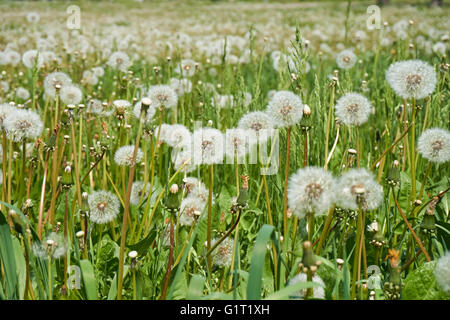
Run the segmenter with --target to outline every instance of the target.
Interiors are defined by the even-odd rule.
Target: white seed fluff
[[[294,214],[296,214],[299,218],[303,218],[307,214],[321,215],[326,214],[331,205],[334,203],[334,196],[336,188],[335,181],[331,173],[328,172],[321,168],[315,167],[306,167],[300,169],[290,177],[288,187],[288,203]]]
[[[421,99],[429,96],[435,89],[437,81],[437,77],[433,67],[426,62],[419,60],[405,60],[407,61],[396,62],[390,65],[386,72],[386,80],[396,94],[405,99],[412,98]]]
[[[221,163],[223,159],[224,155],[224,136],[219,130],[211,128],[202,128],[194,131],[193,136],[193,164],[214,164]]]
[[[339,68],[344,69],[348,69],[352,68],[355,64],[357,60],[357,56],[355,54],[352,50],[343,50],[338,54],[336,58],[336,62]]]
[[[118,166],[132,166],[136,163],[140,163],[142,161],[143,157],[143,152],[138,148],[136,156],[136,161],[137,162],[133,163],[133,157],[135,146],[133,145],[129,145],[127,146],[123,146],[119,148],[116,152],[114,156],[114,160]]]
[[[47,95],[53,98],[56,96],[56,90],[55,86],[58,85],[61,89],[72,84],[72,80],[71,79],[66,73],[60,72],[55,72],[48,74],[44,79],[44,87],[46,95]]]
[[[214,264],[220,267],[225,267],[230,265],[232,260],[233,252],[233,246],[234,242],[232,238],[227,238],[219,244],[214,250],[212,253],[213,259],[213,264]],[[214,239],[211,243],[211,247],[215,245],[216,242],[217,244],[218,239]]]
[[[151,86],[148,92],[148,96],[152,102],[152,104],[155,108],[159,108],[163,107],[168,109],[176,107],[178,102],[178,97],[176,93],[170,86],[166,85],[155,85]]]
[[[417,147],[420,154],[425,158],[432,162],[440,163],[444,163],[450,159],[450,132],[447,130],[439,128],[431,128],[424,131],[418,140],[418,145]]]
[[[43,129],[43,124],[39,115],[34,111],[26,109],[15,109],[15,110],[7,114],[3,121],[3,126],[9,138],[16,142],[19,142],[25,139],[35,139],[40,136]]]
[[[319,276],[315,275],[314,275],[312,279],[312,282],[319,284],[321,286],[315,287],[313,289],[313,297],[316,299],[325,299],[325,293],[324,289],[325,285],[323,281]],[[307,282],[307,275],[304,273],[299,273],[289,281],[289,285],[295,284],[301,282]],[[304,299],[305,294],[306,296],[307,289],[303,289],[295,293],[290,297],[293,299]]]
[[[70,105],[68,104],[76,105],[80,103],[82,99],[82,92],[80,88],[74,85],[66,85],[68,86],[63,86],[61,89],[60,95],[61,99],[65,104]]]
[[[183,225],[191,226],[193,223],[202,212],[205,207],[206,202],[201,199],[197,197],[189,196],[183,199],[181,203],[180,208],[181,213],[179,222]]]
[[[374,210],[381,204],[383,197],[383,190],[374,177],[372,173],[365,169],[362,168],[351,169],[342,175],[338,181],[337,186],[338,193],[337,198],[337,202],[339,206],[345,209],[357,210],[359,208],[357,200],[357,193],[358,189],[363,189],[364,193],[360,195],[362,203],[362,209],[367,210]]]
[[[90,210],[89,217],[92,222],[99,224],[104,224],[112,221],[116,218],[120,211],[120,203],[116,195],[108,191],[101,190],[99,191],[95,191],[90,194],[88,198],[88,202]]]
[[[438,259],[434,272],[436,279],[437,282],[444,292],[449,293],[450,295],[450,252],[449,250],[446,254]]]
[[[335,114],[344,124],[349,125],[353,125],[358,126],[366,122],[372,110],[372,107],[370,102],[367,98],[360,94],[351,92],[344,95],[345,96],[340,97],[335,106]]]
[[[112,53],[109,58],[107,64],[114,69],[116,69],[122,71],[127,71],[130,65],[131,65],[130,60],[127,54],[123,52],[119,51]]]
[[[267,109],[267,114],[272,118],[274,122],[277,127],[289,127],[294,125],[301,120],[303,113],[303,105],[300,97],[289,91],[277,91],[269,102]]]

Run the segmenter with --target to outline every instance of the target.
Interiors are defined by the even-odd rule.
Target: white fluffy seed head
[[[192,134],[191,133],[184,125],[178,124],[173,124],[175,125],[171,125],[170,129],[167,133],[166,138],[166,143],[170,146],[177,149],[181,149],[186,147],[190,147],[191,145]]]
[[[183,150],[175,149],[174,148],[171,158],[174,165],[174,169],[186,173],[192,172],[196,167],[193,162],[193,157],[192,152],[190,147],[186,148],[181,149]]]
[[[233,246],[234,242],[232,238],[227,238],[217,246],[212,253],[213,260],[213,264],[218,265],[216,266],[223,267],[230,266],[232,260],[233,252]],[[214,246],[216,242],[217,244],[218,239],[214,239],[211,243],[211,246]]]
[[[42,54],[36,50],[29,50],[24,53],[22,57],[22,61],[25,66],[30,69],[34,67],[35,65],[38,70],[44,63],[44,58]]]
[[[407,60],[405,61],[396,62],[390,65],[386,72],[386,80],[396,94],[405,99],[413,98],[420,99],[427,97],[435,90],[437,79],[436,73],[431,65],[421,60]]]
[[[107,64],[111,67],[118,70],[123,71],[127,71],[131,63],[129,58],[127,54],[123,52],[119,51],[112,53],[108,60]]]
[[[16,97],[22,100],[26,100],[29,99],[30,95],[29,91],[26,89],[22,87],[18,87],[16,90]]]
[[[449,250],[446,254],[438,259],[434,272],[436,279],[437,282],[444,292],[450,294],[450,252]]]
[[[289,127],[294,125],[301,120],[303,113],[303,105],[300,97],[289,91],[277,91],[269,102],[267,109],[267,114],[272,118],[274,122],[277,127]]]
[[[148,92],[148,97],[152,100],[152,104],[155,108],[159,108],[163,107],[168,109],[176,107],[178,102],[178,97],[176,93],[170,86],[166,85],[155,85],[151,86]]]
[[[370,102],[367,98],[360,94],[351,92],[346,94],[339,99],[336,104],[335,109],[335,114],[344,124],[349,125],[353,125],[358,126],[366,122],[371,112],[371,106]]]
[[[66,105],[71,104],[76,105],[80,103],[82,99],[83,94],[80,88],[74,85],[66,85],[61,88],[60,95],[61,99]]]
[[[108,191],[101,190],[99,191],[95,191],[90,194],[88,198],[88,202],[90,210],[89,217],[92,222],[99,224],[104,224],[112,221],[116,218],[120,211],[120,204],[118,198],[113,193]]]
[[[44,79],[44,88],[46,95],[47,95],[53,98],[56,96],[56,87],[58,84],[60,89],[72,84],[72,80],[71,79],[66,73],[62,72],[55,72],[48,74]]]
[[[338,189],[337,202],[341,208],[355,210],[359,209],[359,205],[358,201],[361,201],[362,209],[367,210],[374,210],[381,204],[383,197],[383,190],[382,188],[375,179],[372,173],[362,168],[357,169],[351,169],[342,175],[339,180],[337,185]],[[364,194],[357,193],[358,189],[364,189]]]
[[[183,225],[191,226],[198,217],[202,212],[205,207],[206,202],[199,198],[194,196],[189,196],[183,199],[181,203],[180,208],[181,213],[179,222]]]
[[[315,287],[313,289],[313,297],[316,299],[325,299],[325,293],[324,289],[325,285],[323,281],[318,275],[314,275],[312,279],[312,282],[319,284],[321,286]],[[301,282],[306,282],[307,280],[307,275],[304,273],[299,273],[289,281],[289,285],[295,284]],[[303,289],[299,291],[294,293],[291,297],[293,299],[304,299],[307,289]]]
[[[4,129],[4,120],[8,114],[9,114],[18,109],[12,105],[8,103],[1,103],[0,106],[0,128],[3,129]]]
[[[234,128],[232,129],[228,129],[225,134],[225,153],[228,160],[234,163],[237,157],[238,163],[243,163],[248,152],[250,152],[250,148],[257,143],[257,138],[256,134],[253,130],[249,129]]]
[[[274,128],[274,123],[271,117],[265,112],[259,111],[254,111],[256,112],[251,112],[244,115],[240,120],[237,126],[242,129],[249,129],[254,131],[257,135],[262,130],[270,130]]]
[[[134,145],[127,145],[129,146],[124,146],[119,148],[116,152],[114,156],[114,160],[118,166],[132,166],[136,164],[134,163],[139,163],[142,161],[143,157],[143,152],[138,148],[136,156],[136,160],[133,164]]]
[[[187,77],[188,78],[193,76],[196,72],[196,68],[197,63],[193,60],[189,59],[183,59],[177,66],[174,70],[177,74],[181,74],[183,77]]]
[[[312,214],[319,215],[326,214],[328,210],[335,200],[334,196],[336,188],[335,181],[331,173],[328,172],[321,168],[315,167],[307,167],[300,169],[294,174],[290,178],[288,186],[288,203],[294,214],[301,218],[305,217],[306,214]]]
[[[177,93],[178,97],[182,96],[186,93],[190,93],[192,90],[192,83],[189,79],[183,78],[184,79],[171,78],[170,81],[170,87]]]
[[[130,196],[130,203],[137,206],[141,202],[141,197],[144,201],[147,197],[149,193],[150,189],[150,183],[147,183],[146,187],[145,185],[146,184],[142,181],[136,181],[132,183],[132,188]],[[144,189],[144,185],[145,187],[145,192]]]
[[[450,159],[450,132],[447,130],[439,128],[432,128],[424,131],[418,140],[418,150],[421,155],[428,160],[432,162],[440,163],[444,163]]]
[[[224,152],[224,148],[223,144],[224,136],[219,130],[211,128],[201,128],[194,131],[193,136],[193,164],[215,164],[223,162]]]
[[[9,138],[14,140],[15,142],[19,142],[25,139],[35,139],[40,136],[43,129],[43,124],[39,115],[34,111],[26,109],[14,109],[6,115],[3,121],[3,126]]]
[[[344,69],[348,69],[352,68],[355,64],[357,60],[357,56],[355,54],[352,50],[343,50],[338,54],[336,58],[336,62],[339,68]]]

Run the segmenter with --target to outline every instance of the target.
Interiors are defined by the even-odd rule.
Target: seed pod
[[[178,194],[178,190],[179,190],[178,186],[175,184],[170,187],[168,196],[167,196],[165,204],[166,210],[172,213],[174,213],[178,211],[180,207],[180,200]]]

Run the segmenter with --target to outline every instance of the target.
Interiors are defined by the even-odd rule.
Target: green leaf
[[[153,242],[156,237],[157,232],[155,231],[157,230],[153,230],[149,232],[149,233],[144,239],[134,244],[126,246],[132,251],[137,251],[138,255],[141,256],[145,255],[147,253],[148,249]]]
[[[0,213],[0,262],[3,266],[4,271],[5,275],[6,297],[8,299],[17,299],[17,290],[18,284],[16,270],[16,263],[13,244],[8,223],[5,217],[1,211]]]
[[[247,289],[247,299],[252,300],[257,300],[261,299],[262,282],[263,268],[264,270],[266,251],[267,253],[267,243],[271,237],[274,227],[266,224],[262,226],[262,227],[258,233],[253,250],[251,262],[250,266],[249,279]]]
[[[449,295],[442,291],[436,281],[434,274],[434,270],[436,265],[436,261],[432,261],[423,264],[423,265],[409,274],[404,281],[404,286],[402,294],[402,299],[409,300],[450,300],[450,295]]]
[[[175,279],[174,280],[171,285],[171,291],[173,291],[172,295],[171,296],[171,300],[182,300],[187,298],[186,294],[188,291],[188,287],[187,285],[186,274],[184,270],[183,271],[180,275],[180,276]]]
[[[26,263],[25,258],[23,254],[22,248],[18,239],[14,238],[13,241],[14,250],[15,256],[16,270],[18,282],[18,289],[19,297],[21,298],[24,296],[26,280]]]
[[[203,292],[205,280],[205,277],[204,277],[200,275],[194,275],[191,280],[189,286],[187,297],[188,300],[195,300],[199,299],[203,296]]]
[[[95,276],[94,269],[90,261],[88,260],[80,260],[80,265],[86,296],[88,300],[96,300],[98,299],[97,290],[97,281]]]

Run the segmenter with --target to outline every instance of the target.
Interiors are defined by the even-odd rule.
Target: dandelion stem
[[[328,166],[328,160],[327,162],[328,156],[328,148],[329,138],[331,126],[332,108],[333,110],[334,96],[335,88],[334,81],[332,84],[330,97],[328,114],[327,119],[326,135],[325,142],[325,156],[324,158],[326,162],[325,165],[325,170],[327,170]]]
[[[432,261],[428,253],[422,243],[413,229],[411,225],[408,221],[403,211],[398,203],[397,198],[395,194],[394,189],[392,193],[393,195],[394,201],[398,210],[400,213],[404,221],[411,233],[416,242],[420,248],[423,252],[428,262]]]
[[[287,196],[288,182],[289,176],[290,154],[290,148],[291,142],[290,135],[291,129],[292,128],[288,127],[287,132],[287,144],[286,165],[285,174],[284,189],[284,193],[283,204],[284,202],[283,211],[283,228],[284,232],[283,233],[285,241],[287,241]]]
[[[212,218],[212,203],[213,181],[213,164],[212,164],[210,165],[209,166],[209,186],[208,201],[207,232],[207,247],[208,253],[211,249],[211,240]],[[212,267],[212,265],[211,256],[207,254],[207,261],[209,269],[210,271]]]
[[[333,218],[333,215],[335,207],[334,205],[329,211],[322,233],[320,237],[320,238],[317,249],[316,250],[316,254],[319,255],[327,237],[330,225]]]
[[[126,237],[127,225],[130,214],[130,198],[134,175],[136,168],[136,160],[140,139],[145,112],[142,109],[141,112],[139,122],[139,126],[133,152],[132,163],[130,169],[127,189],[125,199],[124,213],[122,225],[122,231],[120,248],[119,259],[118,282],[118,300],[122,299],[123,274],[124,260],[124,253],[125,249]]]

